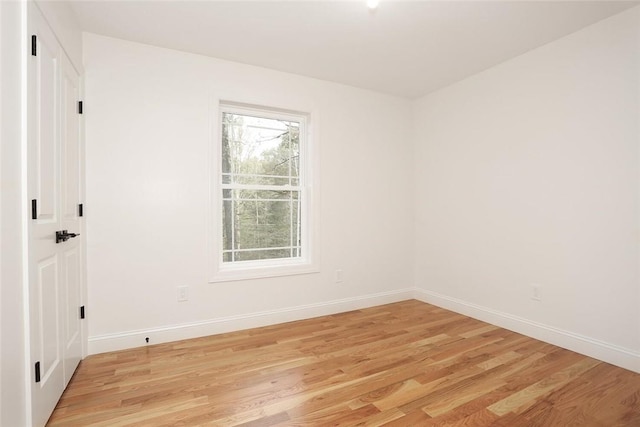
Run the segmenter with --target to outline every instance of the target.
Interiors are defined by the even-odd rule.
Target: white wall
[[[249,66],[88,34],[84,38],[85,85],[87,102],[85,118],[87,149],[87,230],[89,349],[91,353],[144,344],[144,337],[149,335],[152,343],[304,317],[408,298],[412,284],[412,214],[410,106],[408,101],[345,86]],[[210,221],[208,216],[210,128],[215,98],[310,112],[319,129],[320,183],[321,273],[277,278],[208,284],[209,270],[207,246]],[[189,285],[189,302],[178,303],[176,287]],[[344,271],[344,282],[335,284],[335,269]]]
[[[572,348],[636,370],[640,371],[639,193],[640,93],[640,8],[636,7],[425,97],[415,103],[416,245],[415,281],[421,298]],[[533,283],[540,285],[541,301],[531,300]]]
[[[22,172],[21,162],[22,137],[21,116],[22,44],[23,34],[21,15],[23,5],[19,2],[0,2],[0,175],[1,188],[0,193],[0,341],[2,357],[0,361],[0,405],[1,409],[0,426],[26,426],[26,360],[25,337],[26,331],[24,322],[22,260],[23,236],[22,225],[23,221]]]
[[[634,8],[411,103],[401,99],[316,80],[90,34],[85,34],[88,248],[90,353],[142,345],[147,335],[153,343],[305,317],[413,296],[639,371],[640,367],[639,203],[640,83],[639,8]],[[320,126],[321,198],[321,274],[212,284],[207,281],[208,186],[211,104],[216,98],[312,112]],[[190,301],[178,304],[176,286],[190,286]],[[533,284],[540,287],[541,301],[531,300]],[[345,281],[335,284],[334,273],[343,268]]]

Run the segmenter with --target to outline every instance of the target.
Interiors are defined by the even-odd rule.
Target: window
[[[308,117],[302,114],[228,104],[221,104],[219,120],[220,132],[216,158],[218,162],[215,195],[218,202],[216,269],[214,281],[260,277],[307,272],[312,265],[311,259],[310,206],[311,194],[310,177],[306,155],[309,150]]]

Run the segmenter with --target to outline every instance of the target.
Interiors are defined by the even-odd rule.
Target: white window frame
[[[213,269],[209,282],[221,282],[313,273],[318,272],[317,227],[317,204],[314,199],[317,185],[315,177],[317,170],[312,153],[311,114],[289,110],[217,100],[212,116],[213,161],[211,185],[211,202],[213,227],[211,247]],[[223,112],[298,122],[300,123],[300,174],[299,179],[301,194],[301,240],[302,256],[293,258],[247,261],[223,262],[223,232],[222,213],[223,209],[222,192],[222,122]]]

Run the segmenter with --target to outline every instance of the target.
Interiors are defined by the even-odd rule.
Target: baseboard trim
[[[149,344],[156,344],[217,334],[310,318],[333,314],[406,300],[414,298],[414,287],[392,291],[335,300],[319,303],[302,305],[280,309],[219,318],[196,322],[147,329],[135,330],[118,333],[93,336],[88,338],[88,351],[89,355],[138,347],[146,345],[145,338],[149,336]]]
[[[418,300],[444,308],[524,335],[586,355],[635,372],[640,373],[640,353],[588,337],[535,322],[530,320],[447,296],[422,289],[416,288],[413,295]]]

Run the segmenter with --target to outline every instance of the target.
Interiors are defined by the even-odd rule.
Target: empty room
[[[640,1],[366,1],[0,0],[0,425],[4,427],[77,426],[640,426]]]

